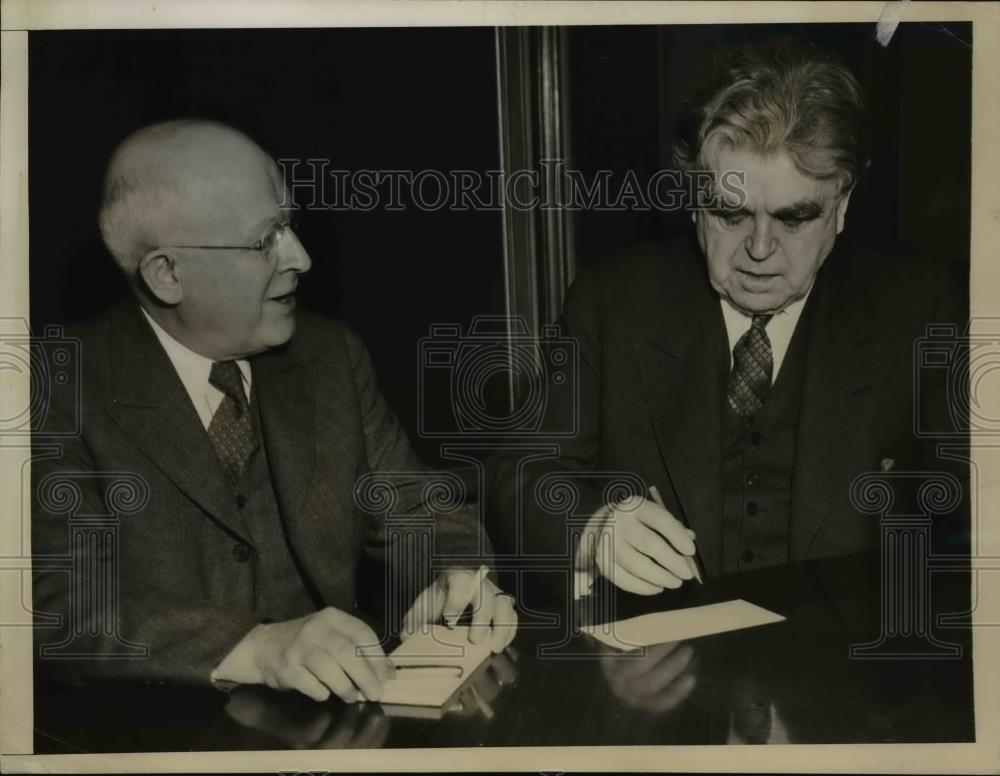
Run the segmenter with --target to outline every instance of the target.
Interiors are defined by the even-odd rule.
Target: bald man
[[[398,590],[412,605],[402,621],[404,638],[422,624],[453,619],[471,604],[470,640],[502,650],[515,634],[514,602],[476,568],[488,547],[480,538],[476,511],[457,502],[433,519],[434,564],[449,566],[430,583],[430,552],[404,553],[387,528],[385,516],[354,495],[375,477],[394,484],[396,515],[428,515],[422,494],[435,478],[414,455],[404,432],[377,390],[370,358],[359,338],[342,323],[296,312],[295,290],[312,261],[290,225],[290,197],[275,162],[249,138],[232,128],[204,121],[173,121],[139,130],[116,149],[107,171],[100,223],[106,245],[129,282],[132,298],[70,333],[81,341],[80,381],[48,386],[46,425],[80,420],[81,434],[62,443],[58,456],[40,451],[33,469],[34,598],[40,675],[73,681],[117,679],[194,684],[259,684],[301,692],[315,699],[377,700],[393,669],[371,627],[359,617],[360,565],[365,554],[388,566],[389,595]],[[120,515],[111,533],[95,540],[80,516]],[[135,500],[120,498],[131,487]]]

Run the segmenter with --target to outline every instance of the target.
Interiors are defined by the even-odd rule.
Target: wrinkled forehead
[[[789,153],[781,148],[765,152],[752,149],[720,145],[704,158],[713,195],[726,204],[749,208],[764,207],[770,210],[776,210],[798,203],[809,201],[822,205],[836,198],[840,191],[840,182],[833,178],[821,179],[800,170]]]
[[[209,228],[213,224],[218,227],[252,231],[261,229],[279,218],[284,201],[283,182],[273,169],[274,163],[264,156],[238,165],[226,165],[212,164],[198,170],[176,170],[185,201],[179,204],[185,222]]]
[[[189,179],[196,185],[215,190],[226,199],[239,200],[261,199],[274,203],[282,199],[282,183],[274,162],[262,151],[254,150],[242,153],[227,153],[223,151],[217,154],[196,155],[177,164],[170,160],[166,160],[167,164],[175,164],[172,173],[182,179]]]
[[[730,181],[735,177],[743,178],[747,189],[767,184],[772,189],[779,187],[793,189],[804,195],[807,189],[814,196],[835,196],[843,190],[843,177],[836,165],[835,155],[830,149],[815,147],[806,149],[796,148],[794,153],[784,146],[760,148],[750,139],[733,132],[719,131],[709,135],[702,147],[701,160],[703,167],[712,174],[716,181]]]

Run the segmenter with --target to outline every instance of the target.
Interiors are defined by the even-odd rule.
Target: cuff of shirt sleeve
[[[596,581],[594,574],[589,571],[574,571],[573,586],[573,600],[575,601],[590,595],[595,581]]]
[[[235,689],[241,685],[237,682],[233,682],[233,681],[217,679],[213,677],[210,682],[212,687],[227,694],[232,692]]]
[[[237,661],[233,662],[233,656],[243,644],[249,635],[249,631],[244,637],[215,667],[210,675],[210,682],[211,686],[221,691],[229,693],[243,683],[224,678],[219,675],[220,668],[226,667],[228,674],[248,672],[247,664],[250,659],[249,651],[238,652]],[[258,620],[258,625],[271,624],[273,620],[266,618]]]
[[[573,600],[589,595],[599,573],[596,562],[596,544],[598,535],[602,526],[611,513],[611,507],[603,505],[595,511],[582,531],[579,538],[574,559]]]

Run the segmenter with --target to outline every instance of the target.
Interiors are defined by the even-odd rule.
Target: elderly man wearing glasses
[[[275,162],[244,134],[206,121],[174,121],[141,129],[119,145],[108,167],[99,225],[108,248],[127,277],[134,295],[124,303],[74,332],[82,347],[79,380],[48,386],[46,424],[78,413],[81,432],[34,466],[33,540],[36,641],[44,658],[41,674],[71,681],[114,679],[195,684],[264,684],[324,700],[333,693],[345,700],[377,699],[393,668],[372,628],[359,618],[358,601],[366,594],[358,568],[365,554],[387,564],[389,586],[406,592],[413,606],[403,620],[404,634],[443,617],[449,622],[472,605],[471,641],[489,640],[495,652],[509,644],[517,624],[512,600],[476,569],[484,552],[474,509],[460,505],[434,517],[432,546],[418,558],[400,551],[384,518],[359,504],[354,489],[366,476],[392,475],[399,514],[426,514],[421,498],[432,475],[415,457],[404,432],[376,388],[371,361],[360,339],[342,323],[294,311],[297,283],[312,261],[290,225],[289,195]],[[137,479],[149,496],[139,510],[119,519],[116,547],[72,540],[68,515],[48,495],[54,482],[72,482],[80,495],[75,514],[108,514],[108,486],[118,475]],[[117,581],[117,607],[79,605],[87,571],[99,566]],[[431,552],[457,561],[430,584]],[[72,573],[53,569],[46,558],[72,559]]]

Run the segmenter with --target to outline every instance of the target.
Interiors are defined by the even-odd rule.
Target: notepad
[[[428,631],[411,636],[390,655],[397,668],[396,677],[384,683],[381,703],[386,704],[432,707],[442,707],[478,669],[491,654],[489,639],[485,639],[479,644],[472,644],[468,639],[469,627],[456,625],[452,630],[442,625],[434,625]],[[445,670],[427,669],[406,670],[406,666],[436,666]]]
[[[741,599],[721,603],[647,614],[625,620],[582,627],[581,631],[609,646],[621,650],[629,650],[641,647],[684,640],[783,621],[785,617]]]

